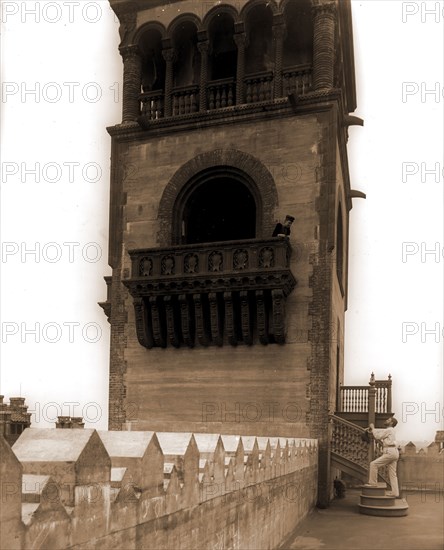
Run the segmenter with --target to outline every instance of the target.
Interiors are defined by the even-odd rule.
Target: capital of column
[[[273,38],[278,41],[282,41],[285,39],[287,31],[285,23],[277,23],[279,24],[274,24],[272,27]]]
[[[317,0],[312,6],[312,13],[314,16],[321,15],[327,15],[335,17],[337,12],[336,2],[324,2],[321,0]]]
[[[141,59],[142,55],[140,49],[138,45],[127,45],[129,46],[124,46],[119,48],[119,51],[122,57],[124,62],[131,58]]]
[[[209,52],[209,42],[210,41],[206,40],[197,43],[197,47],[199,51],[201,54],[205,54]]]
[[[170,48],[162,50],[162,55],[164,59],[167,63],[169,62],[173,62],[176,58],[176,52],[174,48]]]
[[[233,39],[238,49],[245,48],[247,45],[248,41],[247,36],[245,32],[241,32],[243,33],[233,34]]]
[[[123,46],[130,41],[136,28],[137,22],[137,10],[130,9],[132,10],[124,11],[118,15],[120,23],[119,30],[121,41],[120,46]]]

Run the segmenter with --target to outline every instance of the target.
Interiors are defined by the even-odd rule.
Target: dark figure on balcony
[[[378,468],[384,466],[388,466],[389,479],[391,487],[391,495],[399,499],[399,491],[397,475],[397,462],[399,458],[399,453],[394,430],[398,422],[393,416],[385,421],[386,429],[375,429],[372,423],[367,430],[372,433],[375,439],[380,440],[383,446],[383,454],[379,457],[370,463],[369,474],[369,485],[373,486],[377,484]]]
[[[272,237],[287,237],[289,236],[291,232],[290,228],[295,218],[292,216],[287,215],[283,224],[279,223],[277,223],[273,232]]]

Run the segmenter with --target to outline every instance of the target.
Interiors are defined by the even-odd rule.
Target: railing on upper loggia
[[[199,109],[199,87],[196,85],[191,85],[173,89],[172,94],[172,110],[173,116],[183,115],[197,112]]]
[[[168,92],[162,89],[157,90],[143,91],[139,95],[141,119],[145,119],[145,123],[162,119],[166,116],[171,117],[196,114],[202,111],[210,111],[240,105],[259,103],[287,97],[291,95],[302,96],[312,91],[312,65],[300,65],[283,69],[281,73],[282,83],[282,89],[277,93],[276,84],[276,74],[272,71],[267,71],[251,74],[241,77],[242,89],[237,90],[239,84],[234,77],[208,81],[205,83],[206,99],[202,99],[200,85],[196,84],[178,87],[174,87]],[[200,101],[205,101],[201,106]],[[171,106],[165,109],[165,105]],[[171,109],[170,113],[166,112]]]
[[[373,372],[368,386],[341,386],[339,390],[339,395],[337,412],[350,413],[391,413],[392,403],[392,393],[391,395],[392,381],[390,374],[387,380],[375,380]]]
[[[153,90],[155,91],[144,92],[140,94],[139,99],[141,103],[141,114],[150,120],[157,120],[164,117],[164,94],[163,90]]]
[[[248,75],[245,79],[245,102],[249,104],[254,103],[271,100],[273,97],[273,71],[269,71]]]
[[[283,95],[287,96],[291,94],[298,95],[303,95],[312,90],[312,69],[311,65],[302,65],[286,68],[283,71]]]
[[[229,107],[235,105],[236,95],[235,88],[236,86],[234,78],[226,78],[224,79],[214,80],[209,82],[207,86],[208,94],[208,108],[211,110]]]

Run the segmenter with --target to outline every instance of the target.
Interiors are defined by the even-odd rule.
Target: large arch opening
[[[252,239],[256,237],[256,202],[251,192],[245,184],[232,177],[220,175],[211,178],[199,184],[189,195],[183,208],[182,223],[182,243],[189,244],[247,239]]]
[[[184,211],[191,194],[202,184],[207,181],[225,179],[234,180],[246,187],[254,201],[255,207],[255,232],[246,233],[257,239],[270,238],[277,221],[275,217],[278,198],[276,187],[272,175],[264,165],[256,158],[246,153],[233,149],[217,149],[203,153],[191,159],[179,168],[167,184],[160,200],[158,213],[159,225],[158,242],[159,246],[180,245],[184,243]],[[242,192],[232,188],[233,196],[227,192],[226,196],[231,197],[231,202],[229,206],[234,208],[234,202],[240,205],[251,204],[251,200],[247,198]],[[246,208],[242,208],[238,222],[239,227],[243,224],[242,217]]]

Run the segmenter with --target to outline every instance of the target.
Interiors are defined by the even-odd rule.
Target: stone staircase
[[[386,483],[379,483],[375,486],[371,486],[367,484],[362,486],[362,491],[360,496],[359,511],[362,514],[375,516],[396,517],[406,516],[408,513],[408,505],[406,500],[402,498],[396,498],[387,493],[387,487]]]

